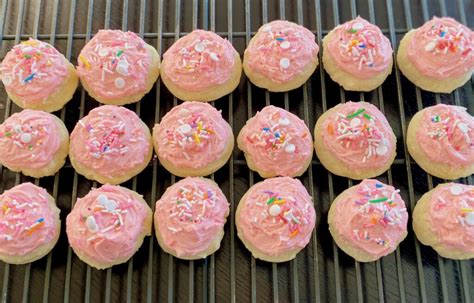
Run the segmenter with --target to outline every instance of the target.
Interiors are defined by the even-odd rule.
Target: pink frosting
[[[395,144],[392,130],[384,115],[374,105],[364,102],[354,102],[350,101],[343,104],[337,105],[323,122],[321,135],[326,149],[341,162],[350,167],[357,170],[378,168],[384,166],[391,158],[392,151],[395,149]]]
[[[202,178],[194,177],[188,177],[180,181],[168,188],[160,200],[156,201],[156,210],[154,215],[155,225],[165,244],[175,252],[178,257],[188,257],[196,255],[208,249],[210,244],[214,241],[217,233],[222,230],[229,212],[229,205],[224,195],[219,187]]]
[[[330,32],[334,35],[327,45],[327,51],[339,69],[357,78],[364,79],[369,79],[386,70],[392,60],[392,55],[393,51],[389,39],[383,35],[379,28],[360,17],[357,18],[338,26]]]
[[[218,85],[225,83],[231,76],[235,63],[235,58],[236,52],[231,43],[226,39],[222,38],[213,32],[201,30],[195,30],[176,41],[163,55],[163,76],[169,79],[176,85],[185,90],[197,92]]]
[[[460,77],[470,72],[474,69],[474,36],[469,28],[462,25],[452,18],[439,18],[435,17],[417,29],[408,47],[408,57],[411,63],[414,64],[418,71],[427,76],[441,80],[450,77]]]
[[[26,109],[9,117],[4,123],[0,125],[0,163],[10,167],[20,169],[25,167],[32,168],[41,168],[47,166],[52,160],[60,148],[61,140],[60,130],[53,115],[42,111]]]
[[[146,82],[152,58],[149,50],[145,47],[146,43],[133,32],[125,32],[118,30],[100,30],[83,48],[78,58],[78,63],[77,72],[82,81],[86,83],[99,97],[106,99],[111,99],[125,97],[143,92],[146,87]]]
[[[141,165],[147,158],[150,148],[149,135],[148,131],[144,130],[143,125],[139,117],[133,112],[124,107],[109,105],[105,105],[92,109],[87,116],[80,120],[71,134],[70,149],[70,153],[73,154],[78,163],[111,178],[123,175],[129,170]]]
[[[312,61],[317,60],[319,48],[315,41],[315,37],[313,33],[304,27],[291,22],[277,20],[262,26],[258,31],[256,35],[251,41],[245,51],[248,58],[248,65],[250,69],[277,83],[285,83],[291,81],[295,76],[299,75],[308,64]]]
[[[41,188],[30,183],[24,183],[4,192],[0,197],[0,253],[4,255],[17,256],[22,256],[27,254],[42,246],[47,244],[57,238],[59,231],[57,229],[56,220],[59,220],[59,208],[52,207],[48,199],[49,196],[45,189]]]
[[[424,110],[420,126],[416,133],[418,144],[430,160],[436,163],[442,163],[457,166],[472,165],[474,162],[474,118],[467,113],[465,108],[451,105],[440,104],[435,106],[429,107]]]
[[[35,39],[30,38],[29,40],[17,45],[10,51],[6,55],[0,66],[0,75],[8,93],[12,93],[21,98],[23,103],[28,104],[35,104],[44,100],[57,91],[68,74],[65,57],[49,44]]]
[[[331,229],[338,234],[346,243],[377,258],[384,256],[394,251],[399,243],[405,236],[407,232],[407,226],[408,214],[405,207],[405,203],[399,194],[399,190],[396,190],[393,186],[387,185],[373,179],[365,179],[359,184],[349,189],[350,195],[344,199],[339,201],[331,207],[336,207],[334,221],[334,228]]]
[[[240,211],[239,224],[239,231],[244,238],[259,250],[268,255],[274,256],[298,249],[302,249],[309,243],[311,235],[315,225],[316,215],[310,196],[305,188],[299,180],[288,177],[279,177],[275,178],[270,178],[256,184],[249,189],[245,197],[240,203],[244,203]]]
[[[308,128],[303,121],[293,114],[275,106],[266,106],[253,117],[249,119],[239,135],[239,146],[261,171],[272,172],[277,175],[286,176],[291,176],[300,171],[303,164],[309,160],[313,154],[312,139]]]
[[[185,102],[175,107],[164,116],[160,124],[155,127],[153,135],[157,148],[156,152],[161,157],[181,168],[191,168],[195,169],[202,168],[207,166],[221,157],[227,146],[227,141],[229,136],[233,136],[229,125],[222,117],[221,112],[216,109],[208,103],[196,102]]]
[[[144,233],[149,234],[150,230],[145,230],[145,226],[143,222],[147,217],[151,211],[148,206],[139,201],[135,195],[130,191],[119,186],[105,185],[97,189],[93,189],[84,197],[77,200],[71,213],[67,216],[66,223],[66,230],[69,242],[73,249],[100,263],[113,263],[120,259],[131,257],[136,252],[136,244],[140,236]]]
[[[433,190],[428,217],[430,228],[436,235],[438,243],[448,247],[455,248],[468,253],[474,253],[474,186],[452,183],[448,183],[437,187]]]

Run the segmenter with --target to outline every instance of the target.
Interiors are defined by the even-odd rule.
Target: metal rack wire
[[[63,233],[57,246],[47,257],[28,265],[16,266],[1,263],[2,302],[75,301],[95,302],[138,301],[266,302],[335,301],[472,302],[474,283],[474,262],[443,259],[430,249],[419,244],[412,232],[394,253],[376,262],[365,264],[355,262],[338,249],[328,233],[326,216],[331,200],[353,182],[328,173],[315,158],[309,170],[301,178],[314,200],[317,213],[317,228],[308,247],[293,261],[278,265],[254,260],[236,237],[234,212],[241,195],[260,178],[248,169],[241,153],[235,151],[228,164],[213,176],[229,199],[231,212],[221,250],[202,261],[181,261],[162,252],[153,236],[147,239],[138,253],[128,263],[103,271],[94,270],[82,263],[72,252]],[[396,49],[398,41],[405,32],[421,24],[433,15],[450,15],[471,27],[474,23],[474,14],[466,14],[465,6],[472,9],[473,3],[422,0],[416,1],[366,1],[278,0],[244,1],[232,0],[160,0],[122,1],[74,0],[64,3],[58,0],[0,0],[0,59],[16,43],[31,36],[48,41],[62,51],[74,64],[81,48],[99,28],[118,28],[135,31],[162,54],[176,39],[196,28],[209,29],[230,40],[241,53],[259,25],[274,19],[287,19],[305,26],[315,32],[319,46],[324,35],[337,24],[353,18],[358,14],[381,27]],[[398,137],[399,145],[397,158],[391,169],[379,179],[399,188],[411,211],[422,193],[442,181],[425,174],[409,157],[405,143],[407,122],[414,113],[425,106],[441,102],[466,106],[473,113],[472,81],[450,95],[430,94],[419,90],[403,78],[396,66],[383,86],[370,93],[346,92],[332,82],[320,67],[303,87],[289,93],[275,94],[256,88],[245,79],[234,93],[215,102],[236,133],[247,119],[265,105],[272,104],[283,107],[300,116],[311,128],[320,114],[336,104],[351,99],[367,100],[378,106],[387,116]],[[78,175],[67,163],[54,177],[33,181],[48,189],[57,200],[63,222],[78,196],[84,196],[95,184]],[[154,159],[143,173],[125,184],[143,195],[154,209],[154,202],[175,179]],[[139,103],[130,106],[150,127],[171,108],[179,102],[158,81],[156,87]],[[98,104],[87,95],[83,89],[79,89],[70,103],[57,113],[71,131],[77,120]],[[0,190],[31,179],[2,168],[0,172]],[[12,104],[1,85],[0,90],[0,114],[4,119],[20,109]],[[472,184],[471,178],[460,181]]]

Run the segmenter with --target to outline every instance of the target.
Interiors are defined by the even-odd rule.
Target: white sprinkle
[[[296,148],[294,144],[288,144],[285,146],[285,150],[287,153],[291,153],[290,154],[295,152]]]
[[[20,137],[21,142],[25,143],[29,143],[30,142],[32,138],[31,134],[27,133],[23,133]]]
[[[107,210],[109,211],[113,211],[115,210],[117,206],[117,202],[113,200],[108,200],[105,205],[104,205]]]
[[[284,41],[281,43],[280,42],[280,46],[282,49],[286,49],[290,48],[291,45],[289,41],[286,40]]]
[[[125,86],[125,82],[124,79],[120,78],[116,78],[114,82],[116,87],[120,89],[124,87]]]
[[[460,130],[463,133],[467,133],[469,130],[469,128],[467,124],[463,123],[458,123],[457,126]]]
[[[364,25],[363,24],[359,22],[355,22],[352,26],[352,29],[358,31],[364,29]]]
[[[97,198],[97,200],[99,203],[100,204],[103,206],[105,206],[108,201],[108,199],[106,195],[102,194],[100,194]]]
[[[116,70],[116,72],[122,75],[126,75],[128,74],[128,70],[125,66],[121,65],[117,65]]]
[[[18,125],[15,126],[14,129],[16,133],[21,133],[22,131],[22,126],[18,124]]]
[[[205,45],[201,42],[199,42],[195,44],[194,48],[196,52],[200,52],[199,53],[204,51],[205,49]]]
[[[388,147],[385,145],[379,145],[378,147],[377,145],[376,151],[377,155],[382,156],[386,154],[387,154],[388,150]]]
[[[85,223],[87,228],[91,233],[95,233],[97,232],[99,228],[95,220],[94,216],[90,215],[91,216],[88,216]]]
[[[463,188],[459,185],[455,184],[457,185],[452,185],[450,188],[450,190],[451,194],[455,195],[459,195],[463,192]]]
[[[184,157],[188,160],[190,160],[190,159],[189,155],[185,152],[183,152]]]
[[[174,233],[176,233],[178,230],[172,227],[168,227],[168,229]]]
[[[350,125],[353,129],[354,128],[358,127],[361,123],[361,120],[358,118],[354,118],[350,121]]]
[[[125,68],[126,69],[130,68],[129,67],[129,64],[127,60],[123,59],[124,60],[120,60],[117,62],[117,66],[121,66]]]
[[[471,226],[473,226],[474,224],[474,212],[471,212],[467,213],[467,214],[465,218],[465,223]]]
[[[99,56],[104,57],[108,55],[109,53],[109,51],[105,48],[103,48],[98,52]]]
[[[269,25],[265,26],[262,30],[264,32],[271,32],[272,30],[271,26]]]
[[[212,60],[217,62],[218,60],[219,62],[219,59],[217,55],[218,54],[216,54],[213,52],[212,51],[209,55]]]
[[[280,66],[282,69],[286,69],[289,68],[290,64],[290,63],[289,59],[285,58],[282,58],[280,61]]]
[[[2,78],[2,82],[3,82],[5,86],[7,86],[11,84],[13,79],[12,78],[12,77],[8,75],[4,75]]]
[[[281,126],[288,126],[290,123],[289,119],[287,118],[280,118],[278,122]]]
[[[460,217],[462,216],[457,216],[458,220],[458,224],[459,223],[463,226],[465,226],[464,218]]]
[[[111,225],[106,228],[102,230],[101,229],[101,233],[105,233],[111,230],[115,227],[115,225]]]
[[[274,204],[270,207],[269,211],[270,215],[274,217],[279,215],[281,212],[281,207],[279,205],[275,204]]]
[[[191,132],[192,128],[189,124],[183,124],[178,127],[178,131],[184,134],[187,134]]]

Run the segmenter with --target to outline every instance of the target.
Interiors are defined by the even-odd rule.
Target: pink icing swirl
[[[425,75],[441,80],[451,77],[459,77],[474,70],[474,36],[469,28],[462,25],[452,18],[439,18],[435,17],[416,30],[411,42],[408,47],[408,57],[411,63],[415,65],[418,71]]]
[[[317,59],[319,48],[315,41],[315,37],[313,33],[304,27],[291,22],[276,20],[261,27],[256,35],[251,41],[245,51],[248,58],[248,65],[250,69],[277,83],[285,83],[291,81],[295,76],[299,75],[310,62]]]
[[[35,39],[30,39],[17,45],[10,51],[6,55],[0,67],[1,78],[5,86],[7,91],[21,98],[23,103],[28,104],[34,104],[43,101],[58,90],[61,85],[68,74],[65,57],[49,44]]]
[[[48,193],[44,189],[29,183],[24,183],[14,187],[0,195],[0,253],[5,255],[14,256],[22,256],[32,252],[36,249],[53,241],[58,237],[59,230],[56,221],[59,220],[59,209],[51,206]]]
[[[86,196],[77,200],[71,213],[67,216],[66,223],[66,230],[71,247],[75,250],[83,254],[99,263],[113,263],[119,260],[131,257],[136,252],[136,244],[142,234],[149,234],[150,230],[145,230],[144,220],[150,215],[151,211],[148,206],[138,200],[135,193],[119,186],[105,185],[99,188],[91,190]]]
[[[346,242],[360,250],[370,254],[375,257],[379,258],[388,254],[394,251],[401,240],[406,236],[407,228],[408,214],[404,202],[396,189],[392,186],[384,184],[374,179],[365,179],[359,184],[349,189],[349,196],[344,199],[339,201],[331,207],[336,207],[334,219],[334,231]]]
[[[185,102],[175,107],[163,117],[161,123],[155,127],[153,135],[157,148],[156,152],[161,157],[177,166],[185,168],[202,168],[219,159],[226,148],[229,136],[233,136],[231,129],[227,122],[222,118],[221,111],[219,111],[209,104],[200,102]]]
[[[240,203],[244,203],[239,215],[239,228],[240,232],[245,239],[262,252],[268,255],[274,256],[298,249],[304,248],[308,244],[315,225],[316,215],[310,196],[305,188],[299,180],[288,177],[279,177],[275,178],[270,178],[256,184],[249,189]]]
[[[4,123],[0,125],[0,162],[9,167],[21,169],[22,167],[39,168],[47,166],[52,160],[60,147],[61,141],[61,135],[54,116],[48,113],[41,111],[26,109],[9,117]]]
[[[235,63],[236,52],[231,43],[226,39],[222,38],[213,32],[201,30],[195,30],[176,41],[163,55],[163,76],[171,80],[174,84],[183,89],[196,92],[218,85],[225,83],[231,76]]]
[[[384,166],[391,158],[392,152],[395,147],[394,136],[391,128],[385,117],[374,105],[364,102],[354,102],[350,101],[343,104],[337,105],[323,122],[321,135],[325,146],[333,155],[346,165],[356,169],[378,168]]]
[[[273,172],[277,175],[286,176],[292,176],[301,170],[302,165],[313,156],[312,139],[310,133],[304,122],[295,115],[280,108],[273,106],[266,106],[246,123],[239,135],[239,146],[260,170],[267,172]]]
[[[139,117],[133,112],[124,107],[109,105],[105,105],[92,109],[87,116],[80,120],[71,134],[70,150],[70,154],[73,154],[78,163],[111,178],[122,175],[127,171],[141,165],[146,159],[149,153],[151,146],[149,141],[150,135],[148,131],[144,129],[143,125]]]
[[[129,96],[142,92],[146,87],[146,82],[151,62],[151,55],[144,41],[133,32],[125,32],[118,30],[100,30],[83,48],[78,58],[79,64],[77,68],[77,72],[82,81],[85,81],[90,88],[100,97],[106,99],[111,99]]]
[[[189,257],[194,256],[208,249],[209,245],[214,241],[217,233],[222,230],[229,212],[229,205],[226,198],[218,186],[205,179],[196,177],[189,177],[180,181],[168,188],[163,196],[156,204],[156,210],[154,215],[155,225],[165,244],[175,252],[178,257]]]
[[[465,108],[451,105],[439,104],[425,109],[422,118],[419,128],[416,133],[417,141],[427,157],[433,162],[447,164],[455,166],[471,165],[474,161],[474,118],[468,114]]]
[[[452,183],[448,183],[439,186],[433,190],[429,209],[428,220],[431,230],[436,234],[438,243],[448,247],[456,248],[468,253],[474,253],[474,186]]]
[[[338,26],[331,32],[334,37],[328,42],[327,49],[328,53],[336,64],[338,68],[360,79],[369,79],[386,70],[392,60],[392,55],[393,51],[389,39],[383,35],[379,28],[360,17]]]

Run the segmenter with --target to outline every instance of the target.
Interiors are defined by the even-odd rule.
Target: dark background
[[[0,263],[0,282],[2,289],[2,301],[17,302],[23,301],[80,302],[192,301],[201,302],[295,301],[330,302],[336,301],[439,302],[474,302],[474,262],[442,259],[430,248],[421,245],[416,241],[409,222],[409,234],[396,252],[374,263],[359,264],[336,248],[328,231],[327,212],[334,197],[353,183],[349,180],[328,174],[315,157],[312,166],[301,178],[314,198],[317,215],[316,231],[311,242],[294,261],[278,265],[254,260],[237,237],[234,225],[233,211],[241,197],[251,184],[260,180],[257,174],[249,172],[242,153],[236,149],[230,162],[213,176],[229,199],[232,211],[225,228],[226,232],[220,251],[206,259],[192,262],[175,259],[162,252],[153,236],[148,238],[131,262],[102,271],[93,270],[80,261],[69,249],[64,231],[51,254],[33,264],[18,266]],[[358,14],[378,25],[396,48],[402,36],[411,28],[418,27],[433,16],[451,16],[472,28],[474,24],[474,4],[473,0],[409,1],[383,0],[322,1],[181,0],[118,1],[0,0],[0,59],[19,41],[34,36],[51,43],[75,64],[80,50],[91,36],[102,28],[127,29],[138,33],[162,54],[177,38],[196,28],[210,29],[229,39],[242,55],[249,39],[262,23],[281,18],[302,24],[314,32],[320,45],[321,38],[338,23],[347,21]],[[397,158],[390,171],[377,178],[400,188],[410,213],[417,199],[432,186],[442,181],[428,176],[408,157],[404,143],[407,122],[420,108],[440,103],[466,105],[472,116],[474,109],[472,80],[452,94],[433,94],[418,90],[394,68],[383,87],[366,94],[342,91],[319,67],[304,87],[285,94],[268,93],[251,85],[243,76],[239,89],[215,103],[237,134],[247,119],[268,103],[286,108],[303,118],[311,129],[324,110],[346,100],[367,100],[379,106],[386,115],[398,138]],[[77,196],[84,196],[95,184],[76,174],[68,162],[56,176],[34,180],[0,168],[0,193],[19,182],[32,181],[44,187],[57,198],[63,224]],[[124,185],[138,191],[152,205],[175,179],[154,159],[143,173]],[[150,128],[177,102],[159,80],[156,86],[140,103],[126,107],[137,111]],[[71,102],[61,111],[57,112],[71,131],[80,117],[99,104],[79,88]],[[8,100],[4,87],[0,84],[0,122],[19,109]],[[471,178],[459,181],[473,184]]]

